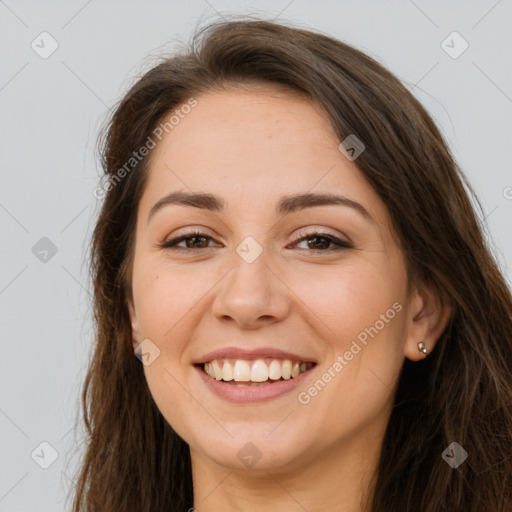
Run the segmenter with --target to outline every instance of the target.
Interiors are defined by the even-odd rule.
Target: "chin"
[[[228,434],[219,438],[208,439],[206,444],[203,436],[200,443],[188,443],[197,451],[201,452],[216,463],[222,466],[235,470],[251,471],[255,472],[265,470],[269,471],[289,467],[296,467],[298,462],[305,455],[304,436],[302,438],[274,433],[265,438],[266,433],[270,431],[267,425],[257,427],[251,426],[252,435],[248,430],[241,429],[239,433],[230,438]]]

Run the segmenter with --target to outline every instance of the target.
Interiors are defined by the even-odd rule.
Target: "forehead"
[[[156,160],[182,156],[188,160],[208,161],[210,165],[231,167],[231,162],[244,161],[244,165],[237,165],[238,172],[252,175],[252,170],[257,168],[259,175],[266,170],[260,166],[265,163],[273,169],[272,161],[283,163],[285,159],[296,163],[304,158],[308,161],[328,149],[336,149],[336,136],[327,117],[315,103],[300,96],[277,89],[259,87],[253,91],[247,90],[214,91],[197,97],[197,104],[164,138],[155,150]],[[216,157],[213,162],[212,155]]]
[[[366,181],[354,162],[348,160],[338,149],[339,140],[326,115],[317,104],[306,98],[282,88],[258,87],[253,90],[242,89],[213,91],[196,97],[197,103],[162,139],[152,153],[147,186],[140,207],[146,211],[162,196],[174,190],[203,191],[225,198],[228,206],[261,204],[262,197],[274,204],[284,194],[315,192],[338,192],[355,197],[378,216],[379,198]]]

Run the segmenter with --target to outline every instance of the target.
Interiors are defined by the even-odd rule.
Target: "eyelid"
[[[213,235],[209,234],[209,229],[202,226],[186,226],[188,227],[181,228],[177,230],[170,235],[166,236],[163,242],[164,244],[168,242],[176,239],[182,237],[189,237],[200,236],[209,237],[213,239],[215,238]]]
[[[333,233],[328,230],[328,228],[323,228],[315,226],[307,229],[302,228],[298,231],[296,236],[294,238],[295,241],[299,241],[304,238],[311,237],[315,235],[330,237],[337,239],[347,244],[352,245],[352,243],[346,235]]]

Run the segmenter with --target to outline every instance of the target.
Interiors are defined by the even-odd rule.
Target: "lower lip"
[[[236,403],[253,403],[269,401],[291,392],[303,383],[309,376],[316,365],[294,378],[286,380],[280,380],[267,385],[253,386],[245,386],[230,384],[214,379],[205,373],[200,366],[195,366],[200,376],[212,392],[224,399]]]

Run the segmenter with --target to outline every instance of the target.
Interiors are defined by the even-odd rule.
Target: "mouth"
[[[246,387],[251,386],[264,386],[295,379],[308,371],[316,365],[316,363],[286,359],[268,358],[264,359],[260,358],[255,360],[237,359],[216,359],[203,363],[195,365],[205,373],[210,379],[222,382],[232,386]]]
[[[288,398],[292,396],[292,391],[305,384],[313,378],[318,361],[308,355],[280,350],[274,346],[260,347],[251,350],[237,346],[227,346],[202,355],[192,363],[201,381],[211,393],[224,401],[240,404],[263,403],[287,395]]]
[[[292,396],[292,391],[303,385],[314,377],[310,377],[315,370],[317,363],[288,359],[222,359],[218,358],[204,363],[193,364],[201,380],[214,395],[221,399],[238,405],[264,403],[281,397]]]

